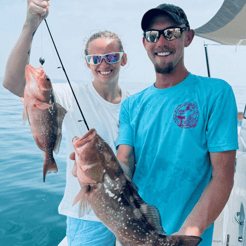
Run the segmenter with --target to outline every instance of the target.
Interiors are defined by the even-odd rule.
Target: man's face
[[[154,65],[156,73],[165,74],[171,74],[175,71],[184,66],[183,55],[184,57],[184,47],[187,46],[187,32],[183,32],[181,38],[170,41],[166,40],[162,33],[157,43],[147,42],[144,37],[143,43],[148,55],[150,59]],[[173,22],[172,19],[166,16],[165,17],[161,16],[156,16],[150,24],[148,30],[154,29],[155,30],[161,30],[165,29],[169,27],[183,27],[186,25],[178,25]]]

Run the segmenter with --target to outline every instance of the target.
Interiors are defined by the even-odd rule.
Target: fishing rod
[[[65,69],[64,67],[58,51],[53,38],[47,22],[45,18],[44,20],[47,28],[52,41],[57,54],[60,62],[61,63],[61,67],[63,70],[65,74],[66,78],[68,82],[74,97],[80,112],[82,116],[84,122],[86,126],[88,131],[89,131],[89,127],[84,116],[77,99],[71,84]],[[41,64],[44,63],[44,59],[40,58],[40,62]]]

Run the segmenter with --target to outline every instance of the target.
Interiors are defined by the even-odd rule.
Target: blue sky
[[[111,0],[96,0],[92,1],[78,0],[72,0],[68,1],[60,0],[51,0],[50,13],[47,20],[61,56],[64,65],[67,71],[70,80],[83,80],[90,81],[92,77],[89,70],[85,65],[83,56],[84,42],[90,35],[97,31],[104,30],[108,30],[116,32],[122,39],[125,51],[128,56],[128,64],[121,71],[120,81],[128,83],[150,84],[155,81],[155,75],[153,65],[149,60],[142,44],[142,31],[140,25],[141,19],[144,13],[149,9],[155,7],[164,2],[155,0],[148,1],[140,0],[119,0],[115,1]],[[232,85],[244,85],[246,76],[245,65],[245,60],[246,47],[242,46],[237,47],[237,52],[235,46],[223,46],[211,45],[208,47],[211,76],[221,78],[227,81]],[[0,77],[3,76],[7,59],[12,48],[17,40],[22,28],[26,14],[26,0],[1,0],[0,5],[0,21],[1,25],[0,30],[1,43],[0,48]],[[31,57],[30,64],[36,66],[40,65],[38,61],[40,56],[45,57],[46,61],[44,67],[51,79],[65,79],[63,72],[56,68],[60,65],[46,28],[43,22],[35,36],[31,52]],[[181,0],[171,0],[167,2],[180,6],[185,10],[192,28],[197,28],[209,21],[216,13],[222,5],[223,0],[191,0],[187,1]],[[189,71],[196,74],[207,76],[204,48],[204,42],[211,44],[215,43],[196,36],[193,42],[185,51],[185,63]]]

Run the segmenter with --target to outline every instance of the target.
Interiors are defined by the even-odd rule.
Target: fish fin
[[[84,200],[80,200],[79,205],[79,218],[80,218],[87,214],[91,212],[91,208],[88,202]]]
[[[59,103],[55,103],[56,106],[61,117],[62,115],[64,119],[65,114],[67,113],[66,109],[63,108]]]
[[[26,114],[29,125],[31,125],[29,118],[28,111],[26,109]]]
[[[199,237],[193,236],[186,236],[183,240],[183,246],[195,246],[199,245],[199,243],[203,240]]]
[[[131,187],[133,190],[134,191],[138,192],[138,187],[134,184],[136,183],[133,183],[131,179],[125,174],[124,174],[127,180],[131,186]]]
[[[78,213],[79,218],[87,214],[91,211],[91,208],[88,202],[84,199],[85,195],[89,190],[89,185],[85,185],[83,186],[82,186],[80,191],[75,198],[73,202],[73,206],[77,203],[79,202],[79,215]]]
[[[143,203],[145,204],[141,204],[140,209],[140,210],[145,216],[145,217],[149,224],[153,227],[155,231],[159,234],[165,235],[165,232],[162,227],[161,222],[161,218],[158,209],[156,207],[148,205],[149,204]]]
[[[89,185],[86,185],[82,186],[80,191],[75,198],[73,202],[73,206],[81,200],[82,200],[89,189]]]
[[[58,134],[56,140],[55,145],[53,151],[56,153],[54,154],[58,154],[61,142],[62,136],[62,134]]]
[[[24,125],[25,125],[28,119],[27,113],[24,107],[22,116],[23,124]]]
[[[49,155],[47,152],[43,152],[44,159],[43,172],[43,182],[45,182],[45,179],[47,174],[52,172],[57,173],[58,171],[58,170],[55,160],[54,160],[52,152]]]
[[[35,104],[37,107],[38,108],[42,110],[45,110],[53,106],[49,104],[41,101],[40,100],[36,100]]]
[[[55,104],[55,105],[57,109],[57,121],[58,123],[57,136],[54,148],[54,152],[57,154],[59,151],[61,141],[62,137],[62,124],[65,116],[67,112],[60,104],[56,103]]]
[[[162,227],[161,222],[161,218],[158,210],[156,207],[146,204],[138,194],[138,189],[136,185],[131,181],[130,182],[128,178],[127,181],[127,183],[129,191],[127,192],[129,197],[130,194],[133,198],[134,202],[129,201],[134,208],[135,206],[136,212],[136,213],[141,214],[143,215],[143,219],[147,221],[150,225],[154,231],[161,235],[165,235],[165,232]],[[137,207],[136,205],[137,203]]]
[[[25,107],[25,105],[24,107],[22,116],[23,124],[24,125],[25,125],[27,121],[27,113]],[[24,104],[24,98],[22,97],[21,96],[20,101]]]
[[[171,236],[173,235],[168,236],[160,235],[160,237],[158,239],[158,244],[162,245],[163,242],[167,241],[171,243],[172,241],[173,245],[190,246],[195,246],[199,245],[199,243],[203,240],[199,237],[195,236],[175,235]]]

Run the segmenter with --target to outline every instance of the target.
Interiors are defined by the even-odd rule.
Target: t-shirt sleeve
[[[231,87],[228,87],[222,91],[214,101],[210,111],[206,131],[207,143],[209,152],[220,152],[225,151],[234,150],[238,149],[237,124],[237,108],[234,94]]]
[[[119,119],[119,136],[117,144],[117,147],[122,144],[133,146],[133,131],[132,127],[130,123],[130,116],[128,100],[127,99],[122,103],[121,107]]]

